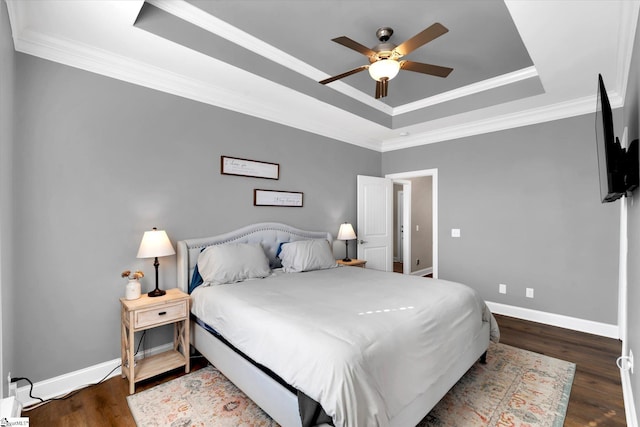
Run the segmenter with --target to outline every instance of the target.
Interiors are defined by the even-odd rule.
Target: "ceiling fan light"
[[[400,63],[393,59],[381,59],[371,64],[368,69],[370,75],[374,80],[379,81],[386,77],[389,80],[393,79],[398,73],[400,69]]]

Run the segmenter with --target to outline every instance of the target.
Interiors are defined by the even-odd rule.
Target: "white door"
[[[384,271],[393,271],[393,183],[391,179],[358,175],[357,180],[358,231],[358,248],[357,253],[358,259],[367,260],[366,267]]]

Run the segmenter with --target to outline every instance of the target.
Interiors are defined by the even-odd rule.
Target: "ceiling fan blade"
[[[323,84],[327,84],[332,82],[362,71],[369,68],[369,65],[363,65],[363,66],[356,68],[346,72],[326,79],[319,82],[319,83]]]
[[[397,53],[401,56],[405,56],[416,49],[427,43],[448,32],[448,29],[439,23],[435,23],[416,35],[397,46],[394,50]]]
[[[415,62],[406,60],[400,62],[401,69],[426,74],[432,75],[440,77],[447,77],[453,70],[453,68],[446,67],[423,63]]]
[[[331,40],[346,47],[356,51],[368,57],[374,57],[377,55],[374,51],[367,47],[345,36],[340,36]]]

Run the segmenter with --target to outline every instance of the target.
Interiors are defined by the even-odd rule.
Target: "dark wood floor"
[[[403,273],[404,266],[402,262],[398,262],[394,261],[393,264],[393,272],[398,273]],[[432,275],[431,273],[423,276],[421,277],[432,277]]]
[[[395,262],[394,260],[393,267],[393,271],[397,273],[403,273],[403,263],[401,262]]]
[[[501,331],[501,342],[510,345],[577,363],[577,369],[572,389],[565,423],[565,427],[586,426],[596,427],[601,426],[613,427],[626,426],[620,378],[615,362],[621,350],[620,341],[496,315]],[[99,385],[86,388],[66,400],[52,402],[31,411],[22,413],[29,419],[31,427],[46,426],[92,427],[111,426],[126,427],[135,425],[129,411],[126,399],[128,388],[127,381],[118,376],[110,379]],[[184,374],[178,371],[139,384],[135,391],[143,390]],[[206,365],[206,360],[199,358],[192,361],[193,369],[198,369]]]
[[[615,363],[621,352],[621,341],[516,319],[496,315],[501,332],[501,342],[510,345],[576,363],[576,370],[565,421],[564,427],[590,426],[597,427],[614,427],[627,425],[625,416],[619,370]]]

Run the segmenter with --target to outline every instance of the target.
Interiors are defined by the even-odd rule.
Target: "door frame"
[[[433,278],[438,278],[438,168],[403,172],[399,173],[386,174],[384,178],[389,178],[395,183],[406,185],[408,179],[428,176],[432,176],[432,257],[433,269],[432,274]],[[411,269],[410,246],[411,240],[410,233],[405,233],[404,239],[403,270],[404,274],[410,274]],[[407,198],[407,187],[403,188],[404,194],[404,205],[405,229],[411,231],[411,221],[410,215],[411,207],[410,186],[409,190]]]
[[[397,257],[394,256],[394,262],[399,261],[404,259],[403,256],[404,251],[403,244],[403,229],[404,221],[403,217],[404,207],[404,190],[396,191],[397,198],[397,202],[396,211],[395,215],[397,219],[397,227],[395,228],[396,236],[396,244],[398,251],[399,256]]]

